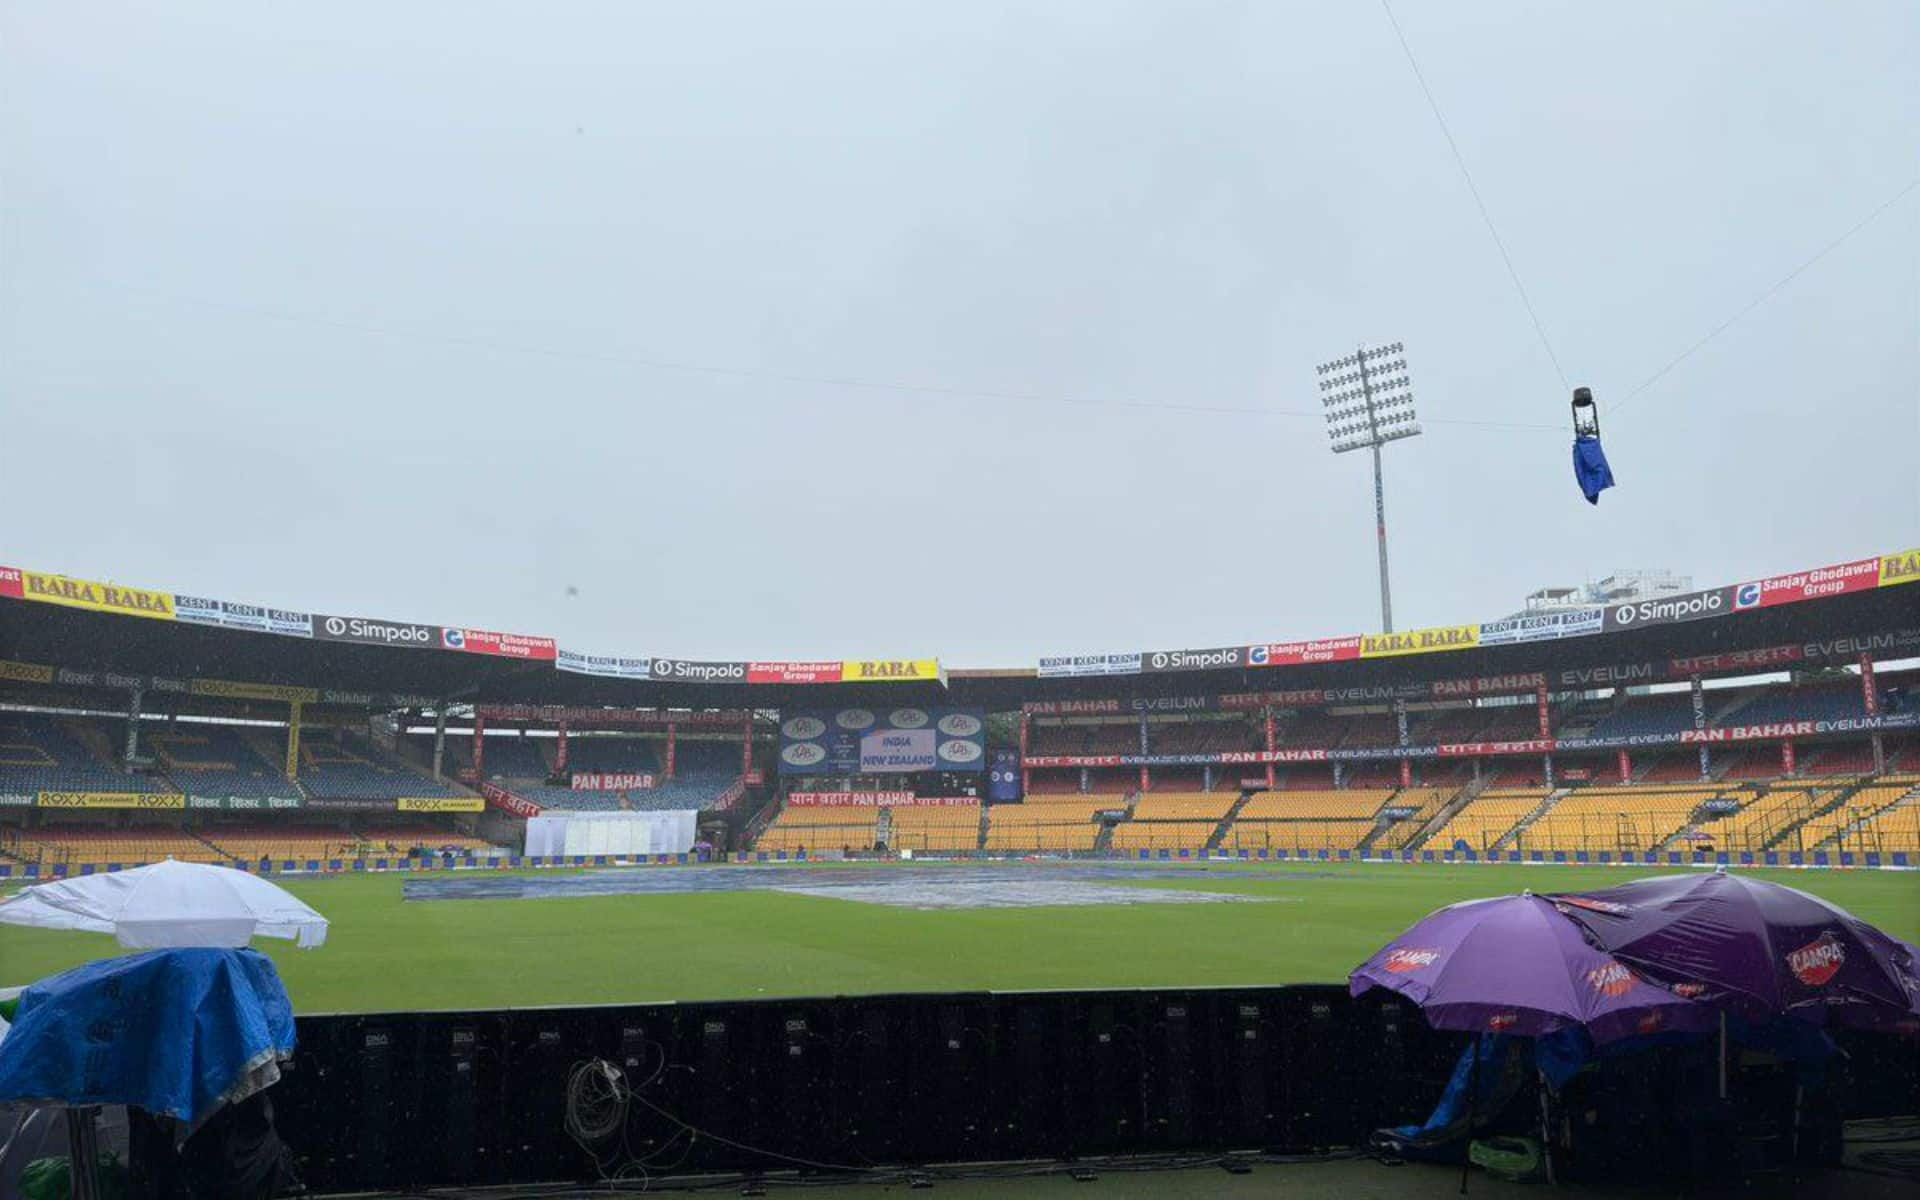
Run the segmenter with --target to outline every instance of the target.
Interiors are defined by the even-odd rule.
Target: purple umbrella
[[[1914,949],[1818,897],[1784,885],[1718,872],[1640,880],[1604,890],[1549,896],[1559,911],[1583,928],[1591,941],[1633,969],[1681,995],[1698,998],[1760,1020],[1783,1012],[1818,1021],[1828,1014],[1845,1024],[1897,1029],[1920,1017]]]
[[[1587,944],[1576,925],[1562,917],[1550,902],[1528,894],[1459,903],[1428,915],[1350,974],[1350,992],[1357,996],[1374,987],[1386,987],[1417,1003],[1433,1028],[1537,1036],[1582,1026],[1597,1045],[1632,1036],[1672,1031],[1705,1032],[1715,1027],[1716,1014],[1708,1007],[1646,982],[1619,961]]]

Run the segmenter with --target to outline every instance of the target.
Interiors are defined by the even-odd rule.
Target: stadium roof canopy
[[[462,628],[279,611],[0,567],[0,683],[124,688],[141,681],[205,699],[273,700],[271,688],[234,689],[231,682],[313,690],[309,701],[367,708],[431,707],[441,702],[677,708],[785,708],[888,701],[974,705],[996,710],[1049,701],[1328,690],[1360,700],[1368,690],[1418,682],[1469,681],[1459,695],[1532,692],[1542,681],[1556,691],[1850,663],[1866,652],[1881,660],[1920,655],[1920,585],[1920,549],[1641,603],[1393,634],[1045,659],[1033,667],[943,671],[933,659],[755,663],[574,655],[549,639]]]

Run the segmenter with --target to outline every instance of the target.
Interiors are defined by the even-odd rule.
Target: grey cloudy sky
[[[1920,190],[1906,197],[1623,407],[1623,396],[1920,176],[1920,5],[1885,3],[1568,3],[1402,0],[1394,7],[1569,377],[1598,389],[1620,487],[1590,510],[1567,468],[1566,395],[1377,3],[556,3],[105,4],[8,0],[0,26],[0,562],[270,604],[553,634],[576,649],[733,658],[937,654],[953,665],[1020,665],[1039,655],[1362,632],[1378,620],[1365,458],[1328,453],[1311,368],[1361,340],[1406,342],[1428,435],[1388,451],[1399,626],[1499,616],[1535,586],[1650,564],[1718,583],[1920,543]]]

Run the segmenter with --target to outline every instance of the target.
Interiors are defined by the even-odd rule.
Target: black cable
[[[1614,413],[1640,395],[1677,366],[1764,303],[1829,254],[1847,241],[1920,186],[1920,179],[1914,179],[1847,230],[1689,347],[1664,365],[1611,407]]]
[[[1103,399],[825,375],[821,376],[649,358],[604,352],[567,350],[498,341],[485,338],[399,330],[372,324],[328,318],[179,294],[161,289],[113,281],[103,281],[112,289],[149,294],[172,302],[293,323],[311,324],[375,336],[476,348],[524,355],[615,364],[649,369],[794,384],[923,395],[951,399],[1266,417],[1324,421],[1325,411],[1171,401],[1126,397]],[[1513,431],[1561,431],[1561,426],[1538,423],[1439,417],[1426,417],[1422,424]]]
[[[1388,0],[1381,0],[1382,6],[1457,165],[1464,179],[1541,343],[1562,383],[1563,389],[1570,388],[1570,384],[1504,242],[1497,229],[1486,204],[1423,73]]]

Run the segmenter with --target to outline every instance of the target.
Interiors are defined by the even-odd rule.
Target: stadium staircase
[[[275,735],[257,728],[247,728],[242,731],[241,736],[246,745],[265,762],[275,767],[283,767],[286,755],[285,734]],[[310,798],[311,794],[302,782],[290,781],[303,799]]]
[[[1537,807],[1488,847],[1491,852],[1512,848],[1524,832],[1545,815],[1563,799],[1571,793],[1571,789],[1562,787],[1551,790]]]
[[[1491,785],[1491,775],[1484,775],[1479,779],[1470,781],[1451,799],[1426,821],[1424,825],[1409,838],[1402,848],[1406,850],[1416,850],[1424,846],[1427,840],[1488,789]]]
[[[989,826],[988,814],[990,805],[983,803],[980,807],[980,816],[975,850],[982,850],[986,848],[987,831]]]
[[[1762,852],[1775,849],[1810,820],[1839,808],[1861,785],[1861,780],[1855,779],[1837,787],[1830,793],[1813,793],[1819,799],[1804,803],[1788,803],[1779,819],[1764,827],[1758,839]]]
[[[124,770],[125,766],[120,754],[120,749],[114,745],[114,741],[97,722],[73,720],[62,722],[62,729],[77,742],[83,746],[98,760],[98,764],[113,770]]]
[[[1857,839],[1884,814],[1902,808],[1920,806],[1920,784],[1897,796],[1892,802],[1867,810],[1862,810],[1857,817],[1814,845],[1806,847],[1808,851],[1835,848],[1852,847]],[[1862,781],[1860,786],[1849,791],[1849,797],[1871,782],[1868,778]],[[1832,811],[1844,805],[1843,800],[1826,811]]]
[[[1092,850],[1099,853],[1109,852],[1112,848],[1114,832],[1122,822],[1115,822],[1101,821]],[[1129,815],[1127,820],[1131,820],[1131,800],[1129,806]]]
[[[787,806],[783,796],[764,805],[761,810],[748,821],[741,832],[738,846],[742,849],[750,848],[756,844],[760,836]]]
[[[892,809],[887,807],[881,807],[878,812],[875,827],[876,838],[891,850],[893,846],[892,836],[893,832]]]
[[[1243,790],[1239,796],[1219,823],[1204,845],[1203,852],[1210,853],[1219,849],[1227,833],[1238,818],[1253,793]]]
[[[438,778],[433,774],[430,755],[404,737],[392,748],[384,747],[375,742],[366,748],[369,761],[377,762],[379,755],[384,754],[392,763],[424,781],[441,784],[459,791],[473,791],[466,784],[455,779],[451,774]]]
[[[200,832],[191,828],[183,828],[182,832],[188,837],[204,845],[226,860],[237,860],[239,856],[215,842]]]

